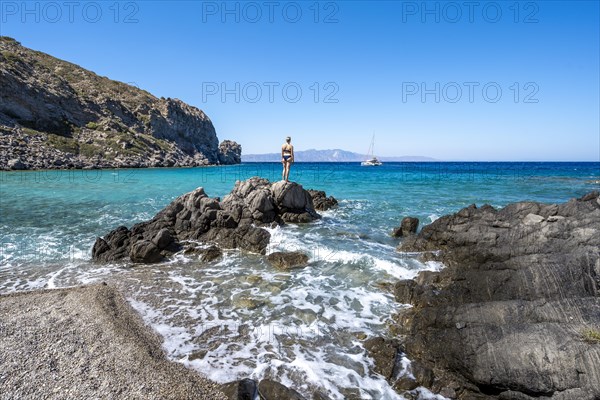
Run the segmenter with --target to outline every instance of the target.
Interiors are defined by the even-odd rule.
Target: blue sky
[[[373,131],[376,136],[375,153],[381,156],[422,155],[444,160],[584,160],[600,161],[599,1],[477,2],[424,2],[400,1],[276,2],[128,1],[21,2],[0,1],[0,34],[14,37],[26,46],[75,63],[116,80],[130,82],[158,96],[179,98],[204,110],[213,121],[220,139],[233,139],[242,144],[244,153],[277,152],[285,136],[291,135],[297,150],[338,148],[365,153]]]

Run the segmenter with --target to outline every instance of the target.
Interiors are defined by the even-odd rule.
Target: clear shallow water
[[[418,216],[422,225],[472,203],[499,206],[522,200],[561,202],[599,188],[600,163],[387,163],[382,167],[368,168],[353,164],[294,164],[291,178],[305,186],[326,191],[340,200],[340,206],[314,224],[273,229],[270,250],[302,250],[311,256],[308,268],[284,273],[275,270],[260,256],[230,250],[223,259],[204,265],[193,257],[176,256],[170,263],[156,266],[133,266],[129,264],[91,264],[90,251],[95,239],[119,225],[130,225],[150,218],[176,197],[202,185],[210,196],[225,196],[237,180],[257,175],[273,180],[280,179],[280,164],[266,163],[206,168],[79,171],[0,172],[0,292],[67,286],[103,281],[120,286],[143,318],[165,337],[164,346],[170,357],[200,370],[216,381],[225,382],[244,377],[270,377],[292,386],[308,396],[317,388],[335,398],[388,399],[399,398],[382,379],[370,373],[361,338],[384,334],[391,315],[401,307],[386,289],[386,284],[415,275],[419,270],[442,268],[435,263],[423,264],[411,256],[394,251],[399,241],[388,236],[404,215]]]

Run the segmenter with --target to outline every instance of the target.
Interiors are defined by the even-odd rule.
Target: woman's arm
[[[294,161],[294,148],[292,144],[291,147],[291,157],[290,159],[293,164]]]

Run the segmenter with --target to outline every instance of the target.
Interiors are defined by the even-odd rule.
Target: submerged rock
[[[181,241],[188,240],[212,243],[222,248],[237,248],[265,255],[270,238],[269,232],[259,226],[289,222],[309,222],[321,217],[314,209],[311,194],[296,183],[290,182],[272,183],[265,179],[255,177],[244,181],[238,181],[230,194],[221,201],[207,196],[202,187],[177,198],[162,210],[151,220],[134,225],[131,229],[121,226],[107,234],[104,238],[97,238],[92,250],[92,259],[100,261],[113,261],[128,258],[135,262],[150,263],[158,262],[182,249]],[[219,248],[209,249],[202,253],[202,261],[209,261],[220,256]]]
[[[414,307],[401,314],[396,327],[405,338],[403,344],[409,358],[419,361],[422,366],[419,379],[433,390],[449,397],[463,399],[531,399],[592,400],[600,398],[600,346],[582,340],[582,331],[600,328],[600,199],[596,191],[585,196],[562,204],[546,204],[531,202],[514,203],[498,210],[486,204],[480,208],[473,205],[439,219],[422,229],[419,234],[406,238],[399,248],[403,251],[427,251],[440,250],[438,257],[447,267],[439,272],[423,272],[413,281],[402,281],[397,284],[395,294],[398,301],[411,303]]]
[[[301,252],[275,252],[268,255],[267,260],[275,267],[281,269],[287,270],[297,268],[301,268],[307,265],[309,257],[305,254]]]

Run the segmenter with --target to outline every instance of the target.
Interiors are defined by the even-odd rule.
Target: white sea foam
[[[359,397],[367,399],[391,399],[402,398],[379,376],[370,374],[371,360],[355,335],[377,336],[399,306],[390,294],[373,289],[368,283],[376,279],[413,277],[421,269],[437,270],[443,266],[439,263],[410,263],[405,255],[398,256],[393,246],[371,242],[367,247],[377,248],[379,256],[321,246],[318,252],[313,249],[320,235],[298,228],[270,228],[273,244],[268,252],[312,248],[310,266],[300,270],[285,272],[275,270],[260,257],[248,257],[234,251],[227,254],[220,262],[202,267],[202,275],[190,275],[185,268],[169,271],[166,276],[177,288],[178,301],[165,297],[164,304],[157,310],[138,300],[132,299],[132,304],[165,339],[165,349],[169,356],[203,372],[216,381],[223,383],[245,377],[275,379],[308,395],[317,389],[336,399],[346,398],[348,390],[359,388]],[[180,317],[197,321],[193,328],[177,325]],[[403,373],[410,374],[408,359],[402,358]],[[249,307],[236,305],[237,301],[249,301]],[[191,360],[190,354],[201,354]],[[250,273],[254,278],[247,280]]]

